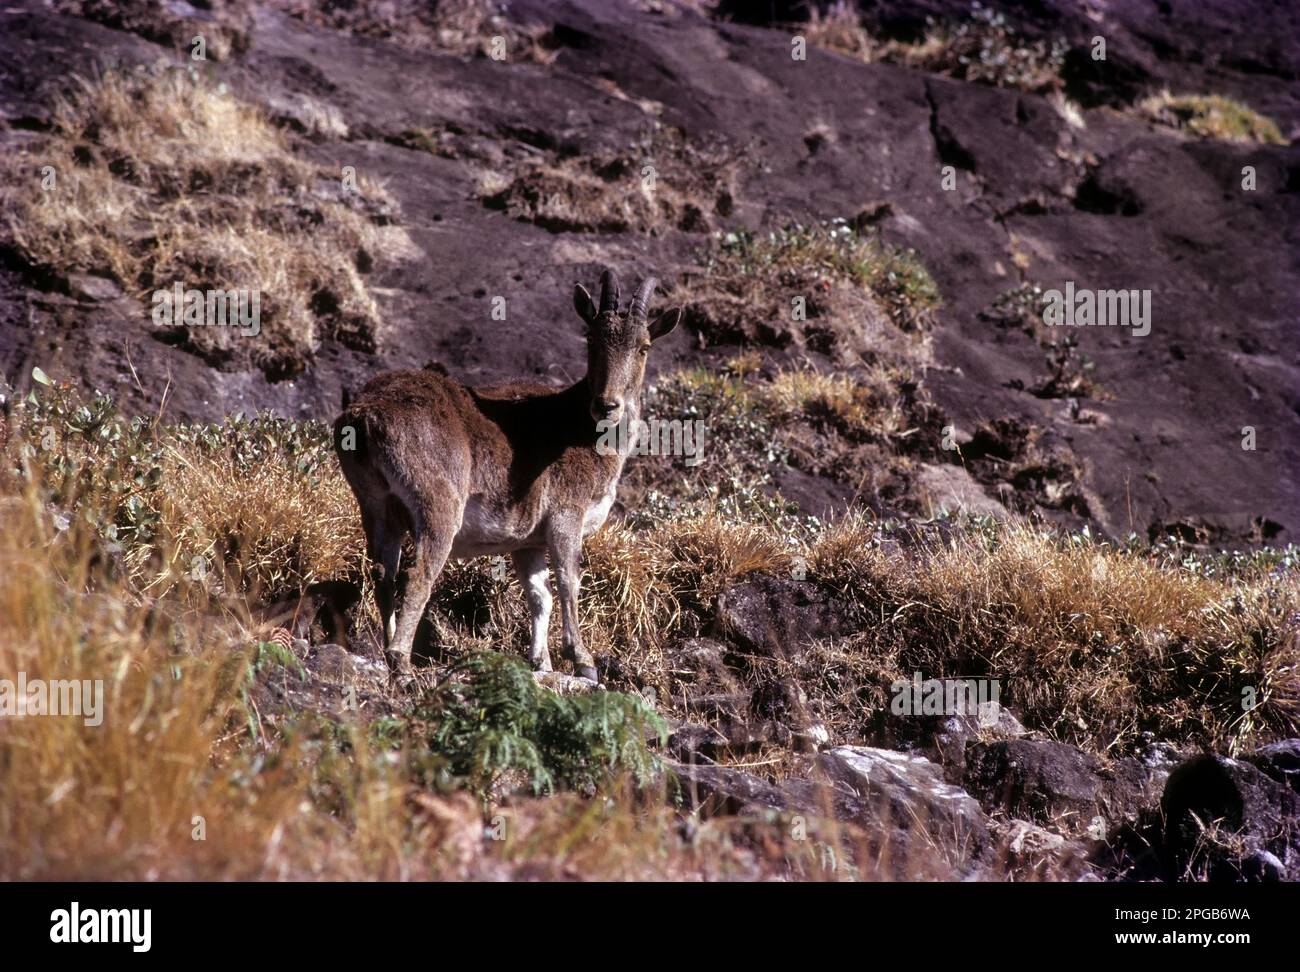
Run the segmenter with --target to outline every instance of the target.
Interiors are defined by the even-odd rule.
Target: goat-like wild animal
[[[562,613],[563,651],[581,678],[598,679],[593,657],[583,644],[577,614],[582,539],[602,526],[612,505],[628,449],[597,449],[602,430],[615,423],[635,429],[649,345],[675,328],[682,313],[677,307],[647,321],[647,305],[656,282],[652,277],[642,281],[625,313],[619,313],[620,288],[609,269],[602,274],[598,307],[582,285],[574,286],[573,304],[587,327],[587,373],[578,383],[561,390],[530,383],[471,388],[430,370],[389,372],[372,379],[335,422],[335,444],[343,472],[358,501],[372,565],[387,658],[394,671],[408,672],[415,635],[437,578],[449,557],[509,554],[526,593],[532,621],[531,662],[536,670],[551,671],[547,638],[552,599],[547,572],[547,555],[556,573]],[[414,551],[399,612],[395,603],[403,540],[411,533]]]

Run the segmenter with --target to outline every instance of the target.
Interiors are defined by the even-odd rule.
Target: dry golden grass
[[[1283,145],[1287,144],[1276,122],[1236,100],[1218,95],[1173,95],[1166,90],[1138,102],[1136,109],[1138,114],[1162,125],[1188,132],[1196,137],[1231,142]]]
[[[328,0],[324,3],[301,0],[271,0],[271,4],[292,16],[307,22],[393,42],[412,50],[432,50],[467,57],[490,57],[511,62],[550,64],[556,56],[546,26],[534,23],[520,23],[509,18],[504,5],[485,0],[440,0],[436,4],[417,0]]]
[[[860,18],[851,4],[838,0],[823,10],[814,8],[810,13],[808,23],[801,29],[809,44],[848,55],[869,63],[875,60],[880,45],[862,25]]]
[[[887,439],[904,431],[907,425],[907,416],[895,389],[902,377],[897,370],[879,364],[862,375],[833,374],[809,368],[783,368],[760,393],[764,402],[779,422],[802,418],[828,423],[857,438],[875,437]]]
[[[688,141],[680,131],[656,125],[649,135],[625,151],[529,159],[510,172],[489,171],[482,176],[478,193],[487,206],[554,231],[659,233],[671,229],[692,232],[706,232],[718,219],[729,216],[733,208],[736,177],[742,161],[739,153],[716,144],[702,145]]]
[[[809,656],[809,666],[837,669],[837,677],[822,681],[809,670],[797,672],[802,688],[838,711],[838,724],[859,742],[865,721],[861,692],[882,694],[886,684],[919,670],[933,677],[992,677],[1001,680],[1011,704],[1030,726],[1097,752],[1130,746],[1144,730],[1160,738],[1202,742],[1235,752],[1300,728],[1300,580],[1292,572],[1253,578],[1208,577],[1102,545],[1071,543],[1021,523],[995,528],[996,534],[962,530],[946,541],[929,541],[909,556],[885,555],[879,544],[879,523],[856,513],[808,537],[785,536],[763,525],[736,523],[714,516],[677,521],[641,534],[610,526],[589,541],[584,620],[603,647],[615,620],[624,636],[609,643],[634,679],[662,690],[674,682],[665,673],[677,619],[710,614],[716,594],[753,573],[789,576],[794,556],[804,556],[810,580],[838,592],[859,621],[859,633],[840,644],[823,645]],[[1257,702],[1243,708],[1243,691]]]
[[[53,130],[7,169],[0,187],[0,207],[7,236],[30,265],[59,276],[74,272],[111,277],[150,309],[152,293],[182,283],[187,289],[260,291],[260,334],[245,336],[232,327],[173,327],[177,339],[217,363],[254,364],[275,375],[300,372],[324,336],[372,349],[378,310],[357,269],[392,256],[401,245],[400,233],[379,229],[369,212],[393,208],[383,189],[363,179],[356,194],[342,188],[342,174],[320,171],[295,157],[285,137],[255,109],[225,89],[185,70],[160,66],[155,71],[109,72],[93,80],[77,79],[70,94],[56,106]],[[42,190],[43,167],[53,166],[55,184]]]
[[[889,877],[900,867],[846,829],[807,842],[793,841],[787,820],[717,820],[683,840],[662,792],[515,802],[504,841],[485,840],[475,802],[432,790],[410,767],[426,757],[417,738],[402,741],[400,759],[370,724],[330,709],[261,713],[247,700],[259,601],[327,577],[361,577],[365,564],[350,497],[318,434],[286,422],[226,429],[157,429],[159,474],[135,475],[141,444],[98,418],[47,450],[38,443],[42,427],[76,420],[80,406],[73,401],[29,417],[21,404],[0,490],[0,676],[104,679],[107,714],[100,728],[65,718],[6,719],[0,729],[0,874],[6,877],[309,878],[552,877],[556,878]],[[1294,567],[1205,574],[1143,551],[1129,552],[1013,522],[910,531],[899,548],[883,547],[891,529],[864,513],[800,530],[705,510],[637,529],[612,523],[587,541],[581,617],[591,647],[618,660],[612,688],[656,691],[660,712],[677,717],[680,689],[699,673],[683,670],[677,644],[710,624],[717,596],[737,581],[764,575],[790,580],[798,556],[807,568],[805,583],[831,594],[850,622],[847,634],[733,673],[742,691],[793,678],[837,743],[865,742],[890,682],[919,670],[929,677],[992,677],[1001,681],[1003,701],[1031,728],[1101,753],[1125,750],[1147,730],[1160,739],[1236,752],[1300,730],[1300,585]],[[481,618],[452,632],[452,656],[473,647],[522,652],[527,627],[517,584],[493,577],[489,560],[449,568],[439,585],[438,602]],[[210,555],[219,584],[179,578],[195,553]],[[122,510],[134,499],[135,516],[156,512],[149,540],[127,534]],[[788,754],[762,752],[758,772],[802,772]],[[901,864],[915,876],[943,877],[939,856]],[[104,534],[113,523],[131,569],[117,570]],[[827,870],[820,845],[859,862],[850,869]],[[788,393],[795,404],[807,398],[797,383]],[[192,839],[200,816],[208,839]]]
[[[84,409],[55,385],[21,406],[8,455],[0,509],[0,674],[104,679],[108,705],[100,729],[65,719],[6,720],[0,727],[0,874],[21,877],[824,877],[897,875],[897,863],[859,848],[855,872],[827,872],[780,821],[720,821],[684,843],[661,796],[615,794],[612,803],[568,797],[516,805],[507,841],[485,841],[476,807],[426,789],[366,726],[332,710],[264,713],[247,697],[261,599],[291,594],[315,580],[364,577],[364,553],[352,503],[321,430],[266,419],[210,429],[120,430],[98,404]],[[1125,552],[1085,537],[1064,538],[1019,522],[905,530],[899,547],[884,547],[893,529],[862,513],[801,529],[709,509],[644,526],[608,525],[587,542],[580,620],[592,647],[616,660],[611,686],[629,691],[654,687],[663,715],[698,720],[679,643],[710,625],[718,595],[748,577],[790,577],[800,556],[810,585],[832,595],[849,621],[847,633],[773,659],[750,659],[724,691],[761,691],[794,682],[836,742],[867,742],[891,682],[919,671],[930,677],[997,677],[1004,701],[1029,727],[1096,752],[1124,751],[1146,731],[1168,741],[1238,752],[1300,729],[1300,581],[1293,567],[1200,573],[1151,552]],[[520,591],[482,559],[447,569],[434,600],[452,615],[450,655],[479,648],[521,652],[527,627]],[[855,398],[838,382],[788,377],[774,393],[792,409],[826,399],[852,417]],[[783,750],[753,757],[758,773],[803,772]],[[128,569],[107,554],[104,524],[114,524]],[[185,577],[195,555],[212,561],[208,578]],[[355,622],[357,638],[374,634],[369,603]],[[61,441],[42,447],[43,429],[65,428]],[[142,518],[154,526],[147,538],[125,529]],[[422,760],[418,736],[402,745],[409,759]],[[196,816],[203,816],[208,841],[191,839]],[[926,862],[903,863],[918,877]]]
[[[231,689],[240,675],[237,627],[191,615],[169,630],[133,604],[129,592],[100,587],[94,594],[83,593],[94,581],[87,555],[67,536],[54,540],[38,505],[26,496],[8,496],[5,501],[0,599],[3,633],[0,661],[5,677],[97,679],[104,682],[104,724],[88,728],[77,718],[33,717],[6,719],[0,742],[4,755],[4,798],[0,802],[0,870],[7,878],[152,876],[165,866],[181,876],[205,862],[226,874],[215,851],[247,841],[263,847],[279,818],[292,819],[293,793],[277,786],[259,794],[266,782],[237,790],[231,786],[233,765],[223,771],[221,740],[239,698]],[[167,647],[170,637],[207,648],[202,658],[176,654]],[[204,844],[189,839],[194,815],[205,817],[214,839]]]
[[[247,621],[210,602],[176,603],[166,620],[142,603],[127,579],[103,573],[82,526],[58,534],[34,490],[15,493],[6,477],[0,518],[0,678],[103,680],[103,723],[93,727],[72,716],[6,717],[0,727],[0,877],[5,879],[272,880],[587,879],[683,880],[840,877],[817,862],[815,843],[793,839],[786,821],[719,820],[700,823],[693,840],[684,839],[665,797],[614,789],[605,797],[518,801],[485,820],[482,808],[466,795],[433,793],[408,776],[363,722],[344,719],[313,728],[311,722],[249,734],[243,688],[248,682],[251,636]]]
[[[54,0],[53,5],[58,12],[95,21],[116,29],[126,30],[190,56],[195,49],[192,39],[202,36],[205,59],[223,61],[247,48],[252,24],[252,0],[208,0],[200,5],[206,8],[207,16],[185,16],[185,4],[160,3],[155,0]]]
[[[1201,741],[1233,750],[1300,727],[1300,597],[1295,570],[1207,575],[1138,551],[1126,553],[1085,538],[1068,539],[1018,523],[960,528],[887,556],[881,551],[881,525],[861,513],[819,528],[705,507],[638,528],[613,523],[588,540],[581,612],[584,629],[594,648],[617,655],[636,677],[624,687],[668,686],[674,644],[709,621],[717,596],[735,582],[760,573],[788,577],[795,557],[805,558],[809,582],[834,591],[858,626],[853,647],[874,670],[1001,678],[1026,723],[1099,752],[1131,744],[1143,730],[1164,738]],[[286,596],[317,580],[365,578],[364,552],[351,499],[321,433],[306,434],[284,424],[232,433],[234,446],[214,448],[207,433],[162,430],[158,471],[145,474],[111,465],[90,476],[113,437],[94,424],[83,441],[73,434],[52,454],[36,449],[28,460],[30,478],[54,485],[60,506],[79,509],[72,481],[93,492],[130,479],[151,485],[113,494],[119,513],[88,513],[89,521],[127,524],[121,505],[157,514],[149,543],[127,543],[128,574],[146,595],[193,599],[195,585],[184,577],[199,556],[220,585],[198,584],[198,590],[267,598]],[[439,586],[436,602],[460,624],[461,646],[515,649],[526,641],[527,622],[515,580],[495,578],[491,561],[482,559],[450,567]],[[49,417],[19,432],[36,443]],[[1244,710],[1242,693],[1253,693],[1258,705]],[[75,417],[75,402],[59,414]],[[265,454],[238,458],[253,447]]]
[[[886,558],[870,544],[870,525],[856,516],[836,525],[814,543],[808,556],[815,576],[821,576],[878,622],[865,627],[852,650],[876,655],[876,664],[901,676],[919,669],[936,677],[981,676],[1002,679],[1010,704],[1030,726],[1100,753],[1130,744],[1145,730],[1165,739],[1192,740],[1237,752],[1260,742],[1262,736],[1294,734],[1300,724],[1300,579],[1291,571],[1245,578],[1210,577],[1102,545],[1067,542],[1021,523],[998,527],[993,535],[964,531],[943,542],[926,544],[917,556]]]
[[[192,571],[195,556],[210,564],[238,590],[269,598],[291,595],[318,581],[343,578],[358,573],[365,548],[354,497],[337,471],[317,479],[302,477],[277,458],[254,463],[242,476],[243,485],[237,495],[230,493],[230,464],[222,455],[192,454],[172,447],[163,475],[167,485],[159,506],[163,533],[182,559],[172,567]]]

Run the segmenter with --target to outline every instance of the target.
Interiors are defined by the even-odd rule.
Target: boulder
[[[1272,778],[1250,763],[1208,753],[1183,762],[1169,775],[1161,805],[1165,822],[1162,844],[1162,856],[1166,880],[1300,881],[1300,796],[1286,783]]]
[[[714,727],[682,722],[670,725],[670,733],[667,743],[667,751],[674,759],[689,763],[703,762],[712,763],[721,752],[725,751],[728,746],[728,738]]]
[[[115,281],[104,277],[85,274],[74,273],[68,275],[67,280],[68,289],[72,296],[87,301],[110,301],[120,299],[123,295],[123,291]]]
[[[955,465],[920,464],[916,474],[916,486],[935,508],[952,512],[967,511],[975,515],[985,515],[1000,519],[1006,519],[1007,511],[1003,504],[986,493],[984,489],[964,467]]]
[[[1288,786],[1294,791],[1300,793],[1300,739],[1289,739],[1267,745],[1257,750],[1248,760],[1270,778]]]
[[[534,671],[533,675],[538,684],[560,695],[575,694],[584,694],[597,690],[599,687],[597,683],[590,680],[555,671],[547,672]]]
[[[676,779],[677,793],[685,808],[698,813],[701,817],[732,816],[763,809],[794,810],[799,808],[798,801],[781,788],[744,771],[725,766],[684,763],[668,763],[667,768]]]
[[[716,748],[708,754],[714,757],[724,749],[735,755],[751,754],[767,744],[788,742],[792,734],[788,728],[758,716],[752,711],[750,693],[718,693],[680,699],[678,704],[689,716],[692,721],[708,724],[716,732],[718,739]]]
[[[845,633],[849,625],[845,610],[827,591],[809,582],[774,576],[760,576],[733,586],[719,595],[716,603],[714,628],[719,637],[737,644],[746,651],[766,657],[789,657],[812,641]]]
[[[973,744],[966,746],[964,784],[987,811],[999,810],[1072,834],[1088,834],[1097,840],[1106,836],[1116,825],[1136,820],[1143,809],[1156,803],[1159,776],[1137,759],[1123,759],[1106,763],[1071,746],[1048,740],[1019,739]]]
[[[775,785],[736,768],[714,765],[670,764],[683,804],[703,816],[732,815],[770,810],[838,821],[855,829],[849,840],[864,867],[878,867],[892,879],[971,879],[985,876],[995,848],[987,820],[977,802],[959,788],[944,782],[938,766],[918,756],[867,747],[837,747],[816,757],[811,778],[792,778]]]
[[[734,674],[726,663],[727,645],[715,639],[704,637],[687,638],[674,647],[672,654],[675,668],[680,670],[680,678],[691,685],[695,692],[734,691],[738,685]]]
[[[965,791],[944,781],[940,767],[925,758],[894,751],[868,747],[842,746],[818,755],[816,765],[819,776],[830,785],[836,817],[857,823],[870,832],[886,832],[887,845],[880,850],[891,857],[901,876],[914,877],[924,872],[934,858],[964,877],[973,876],[990,854],[993,843],[986,818],[978,802]]]
[[[1014,739],[1026,736],[1028,731],[1008,708],[999,705],[996,709],[988,708],[981,714],[972,706],[970,710],[953,714],[900,716],[889,713],[882,714],[879,737],[885,747],[914,751],[940,764],[948,782],[961,785],[965,775],[967,745],[972,742]]]
[[[1005,821],[992,820],[994,832],[998,839],[998,856],[1017,880],[1093,881],[1101,879],[1089,863],[1088,847],[1082,842],[1070,840],[1060,834],[1028,821],[1013,818]]]

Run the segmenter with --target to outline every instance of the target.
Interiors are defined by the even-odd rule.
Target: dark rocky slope
[[[752,14],[731,22],[667,4],[659,14],[629,3],[517,3],[510,16],[545,24],[556,56],[550,65],[462,57],[309,25],[265,4],[254,7],[245,49],[211,69],[290,128],[303,128],[304,103],[336,109],[348,133],[304,136],[303,154],[330,168],[349,164],[389,185],[415,249],[370,277],[383,317],[375,354],[326,340],[296,376],[218,370],[156,339],[139,305],[31,274],[11,250],[0,273],[0,368],[21,390],[34,366],[113,391],[132,409],[155,411],[166,393],[171,417],[215,418],[236,409],[272,408],[296,417],[330,417],[343,393],[380,368],[436,361],[470,382],[530,374],[561,382],[579,374],[582,345],[567,302],[572,284],[605,263],[674,280],[690,269],[705,234],[666,226],[660,233],[556,231],[510,218],[479,199],[479,179],[526,159],[628,149],[656,119],[695,140],[716,136],[746,149],[734,201],[691,229],[757,227],[867,213],[886,238],[916,248],[944,296],[926,385],[962,443],[967,464],[992,496],[1001,488],[1056,516],[1091,519],[1111,534],[1176,532],[1200,542],[1286,542],[1300,521],[1300,401],[1294,334],[1298,313],[1296,147],[1199,141],[1153,126],[1125,111],[1143,92],[1157,89],[1232,94],[1275,117],[1288,137],[1300,121],[1292,13],[1265,3],[1220,1],[1180,14],[1170,5],[1125,2],[1095,16],[1066,3],[1041,4],[1018,19],[1029,35],[1066,37],[1065,92],[1084,106],[1083,127],[1075,127],[1041,95],[968,83],[889,64],[866,64],[812,47],[805,63],[790,59],[791,29]],[[151,62],[168,51],[151,41],[27,1],[3,11],[1,97],[6,151],[13,151],[48,125],[52,93],[99,62]],[[1152,333],[1139,338],[1121,329],[1078,329],[1076,337],[1105,398],[1038,397],[1049,366],[1033,339],[989,322],[989,305],[1023,280],[1054,286],[1151,288]],[[965,7],[937,2],[864,4],[864,17],[885,36],[914,35],[925,14],[961,16]],[[682,332],[658,358],[660,368],[723,357],[733,348],[700,349]],[[998,467],[1029,444],[1053,459],[1007,483]],[[1098,32],[1109,40],[1105,64],[1079,58],[1079,50]],[[798,491],[815,507],[837,491],[802,483]],[[940,168],[958,169],[957,189],[940,191]],[[1258,190],[1240,189],[1244,165],[1257,167]],[[491,319],[490,299],[507,298],[507,320]],[[1244,426],[1257,429],[1257,451],[1241,449]],[[432,152],[411,140],[425,132],[442,147]]]

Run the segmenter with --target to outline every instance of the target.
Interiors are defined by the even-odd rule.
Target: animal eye
[[[643,356],[647,355],[650,349],[649,345],[643,345],[638,347],[638,353]]]

